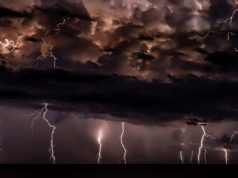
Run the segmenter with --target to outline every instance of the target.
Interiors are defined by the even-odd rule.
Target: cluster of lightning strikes
[[[50,145],[49,150],[50,154],[50,158],[53,162],[55,165],[56,159],[55,155],[54,136],[56,128],[54,125],[52,125],[46,117],[46,116],[48,112],[48,103],[44,103],[44,105],[42,109],[41,110],[36,112],[26,116],[32,117],[30,116],[36,116],[32,119],[31,128],[33,133],[34,129],[33,131],[34,127],[34,125],[37,119],[42,115],[42,118],[45,122],[52,130],[51,129]]]
[[[102,143],[103,131],[101,128],[98,132],[97,139],[98,145],[99,145],[97,157],[97,163],[100,164],[101,163],[102,153],[101,155],[102,149]]]
[[[34,125],[36,120],[42,115],[43,120],[45,121],[48,126],[52,129],[51,132],[51,138],[49,150],[50,154],[51,154],[50,159],[53,159],[52,160],[54,164],[56,160],[54,146],[54,135],[56,128],[55,126],[50,123],[46,116],[48,112],[48,103],[44,103],[44,105],[42,109],[33,113],[29,115],[26,116],[30,117],[35,116],[32,120],[31,127],[33,132]],[[201,162],[202,150],[203,152],[203,156],[204,162],[206,165],[207,161],[207,148],[205,144],[204,145],[205,139],[205,138],[209,138],[213,140],[215,139],[212,135],[208,135],[207,133],[204,125],[200,125],[201,127],[202,133],[203,133],[201,137],[197,155],[197,161],[199,165]],[[99,164],[101,163],[102,155],[102,150],[103,130],[104,129],[100,128],[97,133],[98,152],[97,155],[97,163]],[[125,137],[125,123],[123,122],[122,121],[121,126],[120,142],[124,152],[123,156],[124,164],[128,163],[126,158],[127,156],[127,150],[125,146],[123,140],[124,135]],[[228,158],[228,154],[229,150],[224,147],[217,149],[223,152],[224,152],[224,156],[225,164],[228,164],[229,159]],[[185,163],[183,147],[184,147],[184,143],[181,143],[182,148],[179,152],[179,157],[182,165]],[[237,134],[238,136],[238,131],[234,131],[230,138],[229,143],[229,145]],[[194,150],[192,150],[190,154],[189,163],[192,164],[194,155]],[[187,126],[184,127],[186,128],[181,128],[183,134],[187,131]],[[1,150],[0,148],[0,152],[4,152]]]
[[[238,7],[235,7],[237,8],[233,11],[231,16],[222,22],[223,23],[229,23],[231,26],[233,23],[233,21],[235,16],[238,12]],[[204,40],[209,37],[212,33],[219,33],[216,31],[208,31],[206,35],[202,37],[199,38],[199,40]],[[232,32],[227,32],[227,41],[230,41],[231,37],[234,36],[238,36],[238,34],[236,34]],[[236,48],[235,47],[235,52],[238,52],[238,49]],[[237,2],[235,2],[236,6],[238,5]]]
[[[53,53],[53,48],[52,44],[49,43],[44,40],[44,38],[42,38],[42,44],[41,49],[44,49],[42,50],[44,51],[41,50],[41,55],[36,58],[36,61],[35,68],[38,66],[39,62],[41,59],[52,58],[54,63],[53,66],[55,70],[56,66],[57,57],[56,59],[56,57]],[[67,21],[71,19],[69,18],[67,18],[63,17],[63,18],[62,22],[61,22],[57,24],[55,29],[54,30],[56,31],[55,36],[58,36],[61,30],[61,27],[66,24]],[[50,30],[47,30],[45,34],[46,35],[48,34]]]
[[[126,158],[127,154],[127,150],[124,144],[123,139],[125,132],[125,124],[123,121],[121,124],[122,131],[120,137],[120,139],[121,145],[124,151],[123,158],[125,165],[127,162]]]
[[[203,154],[204,162],[206,165],[207,161],[207,148],[204,143],[205,142],[205,138],[209,138],[213,140],[214,140],[214,137],[210,135],[207,134],[204,126],[202,125],[201,124],[201,129],[203,133],[202,136],[200,140],[200,144],[198,149],[197,158],[198,164],[202,163],[201,162],[201,157],[202,151],[204,151]],[[218,149],[219,150],[223,152],[224,152],[224,156],[225,164],[228,164],[229,159],[228,158],[228,154],[229,150],[223,147]],[[183,150],[180,150],[179,153],[180,160],[183,165],[184,163],[184,155]],[[229,144],[231,144],[232,141],[237,134],[238,136],[238,131],[234,131],[230,138]],[[190,156],[189,160],[190,164],[192,164],[194,153],[193,149],[190,154]],[[183,144],[182,142],[182,146],[184,146]]]

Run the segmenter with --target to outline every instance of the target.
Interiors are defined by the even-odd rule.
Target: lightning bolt
[[[35,116],[32,120],[31,125],[31,129],[33,134],[34,132],[34,126],[37,119],[42,115],[44,108],[44,107],[39,111],[37,111],[33,113],[28,115],[24,114],[26,117],[30,117]]]
[[[238,133],[238,131],[233,131],[235,132],[231,135],[229,143],[230,145],[233,139]]]
[[[205,146],[204,153],[204,159],[206,165],[207,162],[207,148]]]
[[[181,163],[184,164],[183,151],[184,143],[181,143],[181,147],[182,147],[180,151],[179,150],[179,155]],[[188,126],[186,125],[182,128],[179,129],[182,131],[182,135],[184,135],[186,133],[187,129]]]
[[[53,64],[54,70],[56,67],[56,63],[57,59],[53,53],[53,46],[49,43],[44,40],[44,38],[42,38],[41,53],[41,55],[36,58],[36,61],[35,68],[38,66],[39,62],[39,60],[43,59],[52,58],[54,62]]]
[[[51,155],[50,158],[50,160],[51,158],[54,164],[55,164],[56,159],[55,155],[54,146],[55,148],[54,143],[54,135],[56,128],[56,127],[49,122],[46,117],[46,115],[48,112],[48,103],[46,103],[44,104],[43,117],[42,117],[43,119],[52,130],[51,133],[51,138],[49,151]]]
[[[205,129],[204,126],[201,126],[201,128],[203,132],[203,134],[200,141],[200,146],[199,147],[197,156],[198,164],[200,164],[201,158],[201,152],[204,146],[204,143],[205,137],[209,137],[213,139],[213,137],[212,136],[207,134]],[[205,162],[206,160],[206,155],[204,152]]]
[[[215,31],[208,31],[206,35],[202,37],[201,36],[198,40],[202,41],[203,40],[204,40],[210,36],[211,34],[216,33],[218,32]]]
[[[97,136],[97,141],[99,145],[98,153],[97,156],[97,160],[98,164],[100,164],[102,156],[101,157],[102,147],[102,138],[103,136],[102,129],[100,129]]]
[[[230,24],[231,25],[232,25],[234,16],[235,16],[238,11],[238,9],[235,9],[232,13],[232,15],[222,23],[226,23],[229,22]]]
[[[120,139],[121,145],[124,151],[123,158],[125,165],[127,162],[126,158],[127,154],[127,150],[123,142],[123,138],[125,133],[125,124],[123,121],[121,124],[122,131],[121,132]]]
[[[180,159],[181,160],[181,164],[184,164],[183,152],[182,149],[179,153]]]
[[[61,30],[61,27],[66,24],[66,23],[69,18],[67,20],[64,16],[62,21],[63,22],[61,22],[57,24],[55,29],[56,33],[55,36],[58,36]]]
[[[230,41],[232,35],[233,36],[237,36],[237,34],[231,32],[227,32],[227,40]]]
[[[227,149],[223,148],[225,149],[223,149],[225,158],[225,163],[228,164],[228,153]]]
[[[54,136],[56,128],[54,125],[52,125],[46,117],[46,116],[48,112],[48,103],[44,103],[44,105],[42,109],[31,114],[25,116],[30,117],[35,116],[32,120],[31,125],[32,133],[34,130],[34,126],[37,119],[42,115],[42,118],[46,123],[52,130],[51,129],[50,144],[49,150],[50,154],[50,160],[51,158],[54,164],[56,163],[55,151],[54,148],[55,148],[54,141]]]
[[[194,153],[193,149],[191,152],[190,159],[190,164],[192,164]]]
[[[13,52],[17,47],[18,49],[20,41],[24,36],[25,35],[20,35],[22,36],[18,36],[16,42],[15,42],[12,40],[6,39],[8,38],[4,39],[4,42],[0,41],[0,45],[2,46],[3,50],[5,50],[9,51],[4,53],[7,54]]]

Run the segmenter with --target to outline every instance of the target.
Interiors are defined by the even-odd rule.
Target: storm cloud
[[[132,76],[142,80],[150,81],[156,79],[167,81],[169,76],[194,75],[198,77],[213,78],[236,78],[238,74],[225,71],[206,58],[214,53],[223,52],[233,56],[233,58],[237,58],[235,51],[237,41],[236,28],[236,13],[233,19],[233,24],[225,23],[220,23],[230,17],[237,3],[226,0],[218,1],[208,1],[202,0],[182,1],[124,0],[116,1],[112,0],[86,1],[81,1],[67,0],[59,1],[55,0],[47,1],[24,0],[18,5],[12,1],[1,1],[0,7],[5,10],[1,11],[0,28],[2,46],[0,49],[2,62],[6,67],[17,70],[34,65],[37,58],[42,53],[41,48],[43,40],[53,46],[52,52],[57,58],[57,68],[76,71],[85,70],[93,70],[99,74],[114,74],[128,76]],[[13,51],[11,46],[4,46],[6,38],[17,44]],[[46,61],[51,65],[51,59],[40,60],[40,65]],[[221,7],[226,10],[220,11]],[[44,64],[42,68],[46,68]]]
[[[237,116],[237,101],[238,96],[236,90],[238,86],[237,81],[211,80],[204,78],[200,78],[193,76],[184,76],[177,79],[171,77],[171,82],[167,83],[157,80],[150,82],[142,81],[132,77],[128,77],[113,75],[100,75],[96,74],[68,72],[60,70],[48,71],[35,71],[30,69],[17,72],[1,69],[1,80],[0,96],[1,100],[4,104],[9,103],[24,107],[41,108],[44,102],[51,103],[50,109],[60,111],[73,111],[81,113],[108,114],[116,117],[127,118],[127,122],[134,122],[148,124],[168,122],[178,120],[183,120],[189,116],[195,116],[205,118],[210,122],[214,122],[224,120],[234,120]]]

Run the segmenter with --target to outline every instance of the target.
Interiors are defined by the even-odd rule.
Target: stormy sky
[[[50,163],[48,149],[51,130],[42,119],[44,115],[43,111],[35,124],[36,134],[31,134],[31,122],[35,115],[29,118],[25,114],[30,114],[42,109],[48,102],[48,108],[47,118],[56,126],[55,145],[58,163],[95,163],[98,149],[97,138],[97,131],[102,127],[106,148],[103,147],[103,163],[124,163],[122,158],[123,152],[119,140],[122,122],[126,123],[125,131],[126,135],[125,142],[128,149],[128,163],[181,163],[180,152],[184,158],[183,162],[189,163],[188,157],[194,151],[194,164],[196,162],[200,141],[204,128],[216,138],[212,139],[206,136],[205,145],[202,149],[202,154],[209,153],[207,162],[214,163],[224,163],[223,150],[229,150],[229,162],[237,164],[238,160],[232,160],[230,154],[235,155],[238,148],[235,137],[229,144],[230,135],[238,128],[237,118],[238,96],[237,92],[238,84],[238,15],[236,9],[238,5],[238,0],[96,0],[0,0],[0,73],[1,139],[0,147],[3,150],[0,159],[2,163]],[[207,121],[205,125],[190,126],[185,123],[192,118],[201,121]],[[172,154],[171,159],[167,156]],[[30,152],[31,156],[26,157]]]

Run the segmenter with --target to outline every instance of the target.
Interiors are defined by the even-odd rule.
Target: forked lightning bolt
[[[238,9],[235,9],[232,13],[232,14],[229,18],[224,21],[224,23],[225,23],[229,22],[230,24],[231,25],[232,25],[234,16],[235,16],[238,11]]]
[[[103,134],[102,136],[103,132],[102,134],[102,129],[100,129],[97,136],[97,141],[99,145],[98,153],[97,157],[97,161],[99,165],[101,162],[101,158],[102,158],[101,154],[102,150],[102,140]]]
[[[46,116],[48,112],[48,103],[44,103],[44,107],[39,111],[37,111],[29,115],[25,115],[28,117],[35,116],[32,120],[31,125],[32,133],[34,130],[34,125],[37,119],[42,115],[42,118],[46,123],[52,130],[51,129],[50,145],[49,149],[50,155],[50,160],[51,158],[53,162],[55,165],[56,160],[55,153],[54,147],[55,149],[54,140],[54,136],[56,128],[54,125],[52,125],[46,117]]]
[[[205,129],[204,126],[201,126],[203,133],[203,134],[200,141],[200,146],[199,147],[197,156],[198,164],[200,164],[201,160],[201,152],[204,146],[204,141],[206,136],[207,137],[214,138],[212,136],[207,134]],[[204,158],[206,162],[206,151],[205,149]]]
[[[46,117],[46,115],[48,112],[48,103],[45,103],[44,106],[43,117],[42,117],[43,119],[52,130],[51,133],[51,138],[49,152],[51,153],[50,160],[51,158],[54,164],[56,160],[54,148],[55,147],[54,144],[54,135],[56,128],[56,127],[49,122]]]
[[[42,115],[44,108],[44,107],[39,111],[37,111],[31,114],[27,115],[24,116],[30,117],[34,116],[33,120],[32,118],[31,127],[32,133],[34,133],[34,128],[36,120]]]
[[[125,124],[123,121],[121,124],[122,131],[121,132],[120,139],[121,145],[124,151],[123,158],[125,165],[127,162],[126,158],[127,154],[127,150],[123,142],[123,138],[125,133]]]

